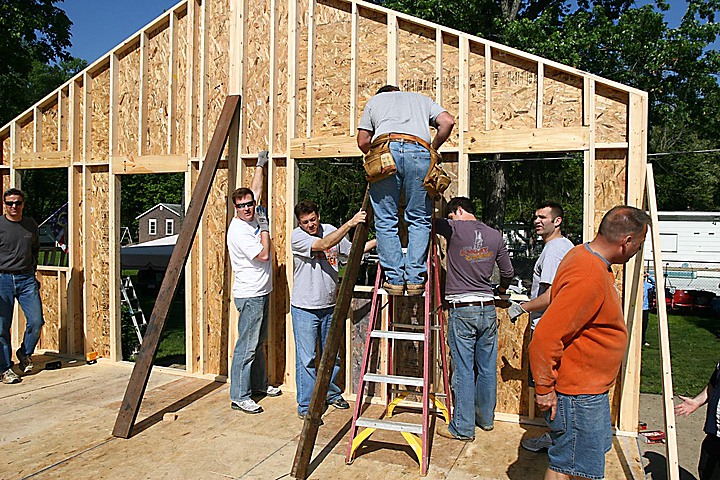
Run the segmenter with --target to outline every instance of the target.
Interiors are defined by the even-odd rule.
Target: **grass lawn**
[[[720,341],[717,336],[720,332],[720,318],[709,315],[700,316],[690,313],[669,313],[668,318],[673,384],[674,394],[694,396],[704,388],[716,363],[720,358]],[[641,392],[662,394],[661,361],[659,347],[657,315],[651,313],[647,331],[647,342],[651,345],[642,349]]]

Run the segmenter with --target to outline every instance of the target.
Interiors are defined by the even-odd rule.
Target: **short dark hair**
[[[400,90],[397,86],[391,85],[386,85],[382,87],[376,92],[376,95],[382,93],[400,91]]]
[[[599,227],[598,233],[610,241],[613,242],[619,241],[628,235],[637,235],[643,232],[644,227],[650,225],[651,219],[649,215],[644,211],[634,207],[625,205],[621,205],[612,208],[604,216]]]
[[[250,188],[242,187],[235,190],[232,195],[232,200],[235,204],[237,200],[245,197],[249,195],[250,195],[254,202],[256,200],[253,192]]]
[[[4,193],[3,198],[4,200],[9,196],[15,195],[20,196],[25,202],[25,193],[21,190],[17,188],[8,188]]]
[[[475,214],[475,207],[473,203],[469,198],[465,197],[453,197],[448,203],[446,209],[446,217],[451,213],[455,214],[458,208],[460,207],[467,212],[471,214]]]
[[[301,215],[307,215],[313,213],[319,216],[319,210],[317,205],[315,202],[308,200],[303,200],[296,205],[294,209],[294,213],[298,221]]]
[[[559,217],[564,218],[564,211],[562,207],[559,203],[552,201],[548,200],[541,202],[537,205],[536,210],[547,208],[551,209],[551,214],[553,217],[553,219]]]

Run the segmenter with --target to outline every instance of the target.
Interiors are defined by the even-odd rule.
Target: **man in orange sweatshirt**
[[[579,478],[604,479],[605,453],[610,450],[612,437],[608,392],[616,378],[627,346],[627,334],[621,302],[611,264],[624,264],[640,250],[645,239],[650,219],[644,211],[628,206],[617,206],[606,213],[601,222],[598,233],[593,241],[574,247],[561,262],[551,289],[551,302],[536,329],[529,348],[530,366],[536,385],[536,400],[551,430],[552,445],[548,448],[549,466],[545,476],[546,480]]]

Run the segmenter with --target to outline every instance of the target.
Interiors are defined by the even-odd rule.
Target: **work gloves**
[[[259,152],[257,161],[256,165],[259,169],[260,168],[264,167],[268,162],[269,158],[269,152],[266,150]]]
[[[508,309],[508,314],[510,318],[511,322],[515,322],[521,315],[528,312],[518,303],[514,301],[510,301],[510,306]]]
[[[269,223],[267,217],[267,213],[264,207],[260,206],[256,207],[255,217],[258,223],[259,228],[261,232],[264,231],[269,233]]]

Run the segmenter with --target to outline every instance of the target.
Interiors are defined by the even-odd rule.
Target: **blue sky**
[[[73,56],[83,58],[91,63],[120,43],[165,11],[179,2],[175,0],[67,0],[57,5],[65,10],[72,22],[73,46],[70,51]],[[671,28],[677,27],[686,9],[687,2],[680,0],[669,0],[672,9],[666,13],[666,18]],[[647,0],[642,0],[636,3],[642,5],[651,2]]]

